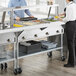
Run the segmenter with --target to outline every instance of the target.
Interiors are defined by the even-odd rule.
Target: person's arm
[[[59,17],[66,17],[66,6],[64,9],[64,13],[58,15]],[[66,18],[64,18],[64,19],[65,19]]]
[[[65,11],[64,13],[57,15],[60,17],[65,16]]]
[[[66,17],[61,20],[66,23],[67,21]]]
[[[26,8],[25,12],[28,16],[32,16],[28,8],[27,10]]]
[[[61,15],[61,16],[59,16],[59,18],[58,18],[59,21],[62,21],[66,23],[67,22],[67,18],[66,17],[62,19],[61,16],[63,16]],[[64,15],[64,14],[63,14]]]
[[[73,20],[73,10],[71,9],[74,9],[70,6],[71,7],[67,7],[66,12],[66,17],[62,20],[65,22],[67,22],[71,20],[72,18]]]
[[[62,21],[67,22],[71,20],[73,20],[73,10],[71,9],[74,9],[70,6],[71,7],[67,7],[66,12],[66,17],[62,19]],[[60,20],[61,20],[61,19],[60,18]]]
[[[29,16],[32,16],[31,11],[30,13],[29,9],[25,9],[25,13]],[[25,0],[23,0],[23,6],[27,6],[27,4]]]

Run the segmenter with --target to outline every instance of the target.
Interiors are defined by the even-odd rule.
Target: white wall
[[[59,4],[59,13],[62,13],[64,10],[66,2],[65,0],[55,0],[55,3]]]

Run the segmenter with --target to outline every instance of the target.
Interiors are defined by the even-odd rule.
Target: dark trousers
[[[67,40],[68,48],[69,52],[68,63],[75,66],[76,64],[76,21],[70,21],[66,23],[65,32],[66,32]]]

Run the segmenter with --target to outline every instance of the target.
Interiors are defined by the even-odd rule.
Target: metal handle
[[[9,42],[12,40],[8,39],[6,40]]]
[[[22,39],[24,40],[25,38],[23,35]]]
[[[59,30],[55,31],[58,33],[59,33]]]
[[[34,36],[37,37],[38,37],[36,33]]]
[[[46,31],[46,35],[49,35],[48,31],[47,33]]]

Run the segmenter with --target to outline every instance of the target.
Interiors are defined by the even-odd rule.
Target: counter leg
[[[63,34],[61,34],[61,60],[64,61],[65,61],[65,57],[63,53]]]
[[[15,46],[14,52],[15,50],[14,55],[15,60],[14,65],[14,74],[16,75],[22,73],[22,70],[19,65],[19,58],[18,60],[19,56],[19,48],[18,37],[18,33],[15,33],[16,38],[15,36],[15,41],[14,48]]]

